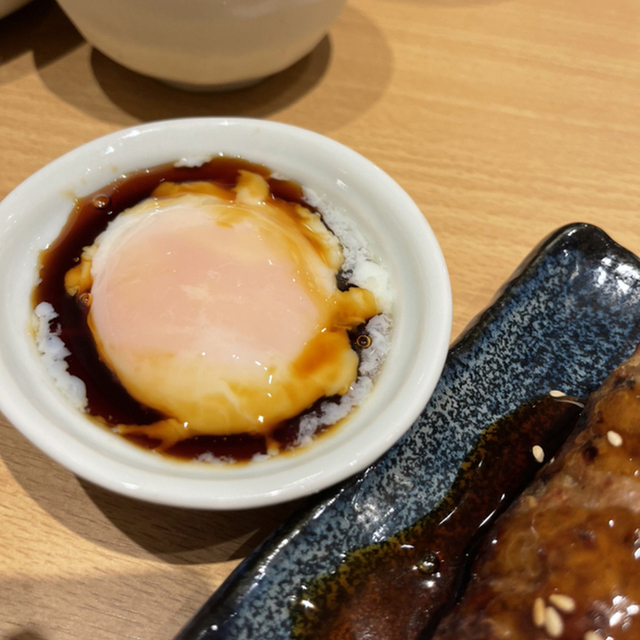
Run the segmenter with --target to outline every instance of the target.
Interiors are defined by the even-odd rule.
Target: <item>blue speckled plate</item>
[[[555,388],[582,398],[592,392],[609,372],[630,355],[640,339],[640,259],[615,243],[598,228],[580,223],[559,229],[534,252],[500,294],[492,306],[475,321],[451,349],[441,379],[427,407],[408,433],[384,456],[365,472],[315,497],[249,556],[202,608],[175,640],[238,640],[264,638],[275,640],[290,638],[289,603],[302,584],[337,567],[347,552],[386,538],[430,512],[446,494],[461,463],[485,428],[533,398]]]

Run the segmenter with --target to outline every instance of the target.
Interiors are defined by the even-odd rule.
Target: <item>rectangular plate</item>
[[[300,596],[301,587],[317,576],[334,571],[350,551],[382,541],[430,512],[447,494],[462,462],[485,428],[527,402],[554,389],[579,397],[587,397],[617,365],[630,356],[640,339],[640,260],[597,228],[583,223],[562,228],[538,247],[499,293],[494,303],[475,320],[451,349],[440,381],[427,407],[406,435],[393,448],[366,471],[311,499],[241,564],[179,634],[175,640],[288,640],[291,636],[290,603]]]

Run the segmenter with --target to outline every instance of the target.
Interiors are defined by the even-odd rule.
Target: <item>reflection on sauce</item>
[[[429,639],[444,614],[455,602],[468,577],[469,566],[481,538],[496,518],[531,481],[541,466],[532,452],[534,446],[540,446],[548,459],[558,448],[575,426],[583,405],[574,399],[545,397],[523,408],[489,428],[464,463],[449,494],[437,508],[420,521],[384,542],[353,552],[334,573],[320,577],[303,587],[292,607],[292,638],[296,640],[362,640],[372,638],[383,640]]]

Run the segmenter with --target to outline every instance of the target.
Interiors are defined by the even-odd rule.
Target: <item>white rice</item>
[[[321,212],[323,220],[340,241],[345,259],[343,269],[348,281],[361,288],[367,289],[373,293],[383,313],[390,313],[393,306],[394,292],[388,273],[375,257],[359,229],[355,227],[350,219],[312,191],[303,188],[304,200]]]
[[[196,155],[192,156],[185,156],[180,159],[174,163],[174,166],[178,168],[184,167],[185,168],[194,168],[199,167],[208,162],[212,160],[213,156],[209,155]]]
[[[71,354],[60,337],[61,330],[59,325],[53,327],[52,323],[58,315],[51,304],[47,302],[40,302],[34,310],[35,316],[34,326],[36,337],[36,345],[41,354],[45,367],[57,386],[72,405],[82,411],[87,407],[86,387],[82,380],[68,372],[68,365],[65,359]]]

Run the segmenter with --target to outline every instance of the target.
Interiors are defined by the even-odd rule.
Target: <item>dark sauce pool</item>
[[[548,461],[555,454],[574,428],[583,407],[582,402],[569,398],[556,399],[549,396],[530,403],[488,428],[463,463],[448,495],[432,512],[411,526],[383,542],[352,552],[335,572],[317,578],[303,587],[291,607],[292,640],[362,640],[376,638],[387,640],[429,640],[438,623],[462,594],[476,550],[483,536],[496,519],[531,482],[542,465],[532,454],[533,445],[541,445]]]
[[[77,201],[68,221],[56,240],[41,256],[40,282],[34,291],[33,298],[34,307],[42,301],[50,303],[58,315],[53,324],[60,329],[59,336],[72,354],[66,358],[69,373],[85,382],[88,414],[109,426],[120,424],[148,425],[167,417],[133,399],[100,359],[86,319],[89,310],[82,304],[82,295],[77,299],[67,294],[64,284],[65,273],[78,263],[84,247],[92,245],[95,239],[119,213],[147,198],[163,182],[211,181],[227,189],[236,187],[240,170],[250,171],[265,177],[273,198],[289,203],[301,205],[314,212],[319,211],[304,200],[302,187],[295,182],[273,178],[266,167],[237,158],[219,156],[198,167],[179,167],[169,164],[132,173]],[[192,460],[205,453],[227,460],[240,462],[252,459],[256,454],[267,454],[267,437],[248,433],[229,436],[198,436],[178,443],[162,453],[184,460]],[[269,436],[282,452],[291,449],[298,433],[299,416],[277,426]],[[363,326],[350,335],[352,346],[358,355],[369,345]],[[161,442],[142,436],[124,436],[130,441],[144,448],[155,449]],[[349,287],[348,274],[340,273],[337,278],[338,289],[344,290]],[[316,436],[333,427],[319,427]],[[317,411],[320,401],[305,413]],[[338,398],[324,398],[325,402]]]

